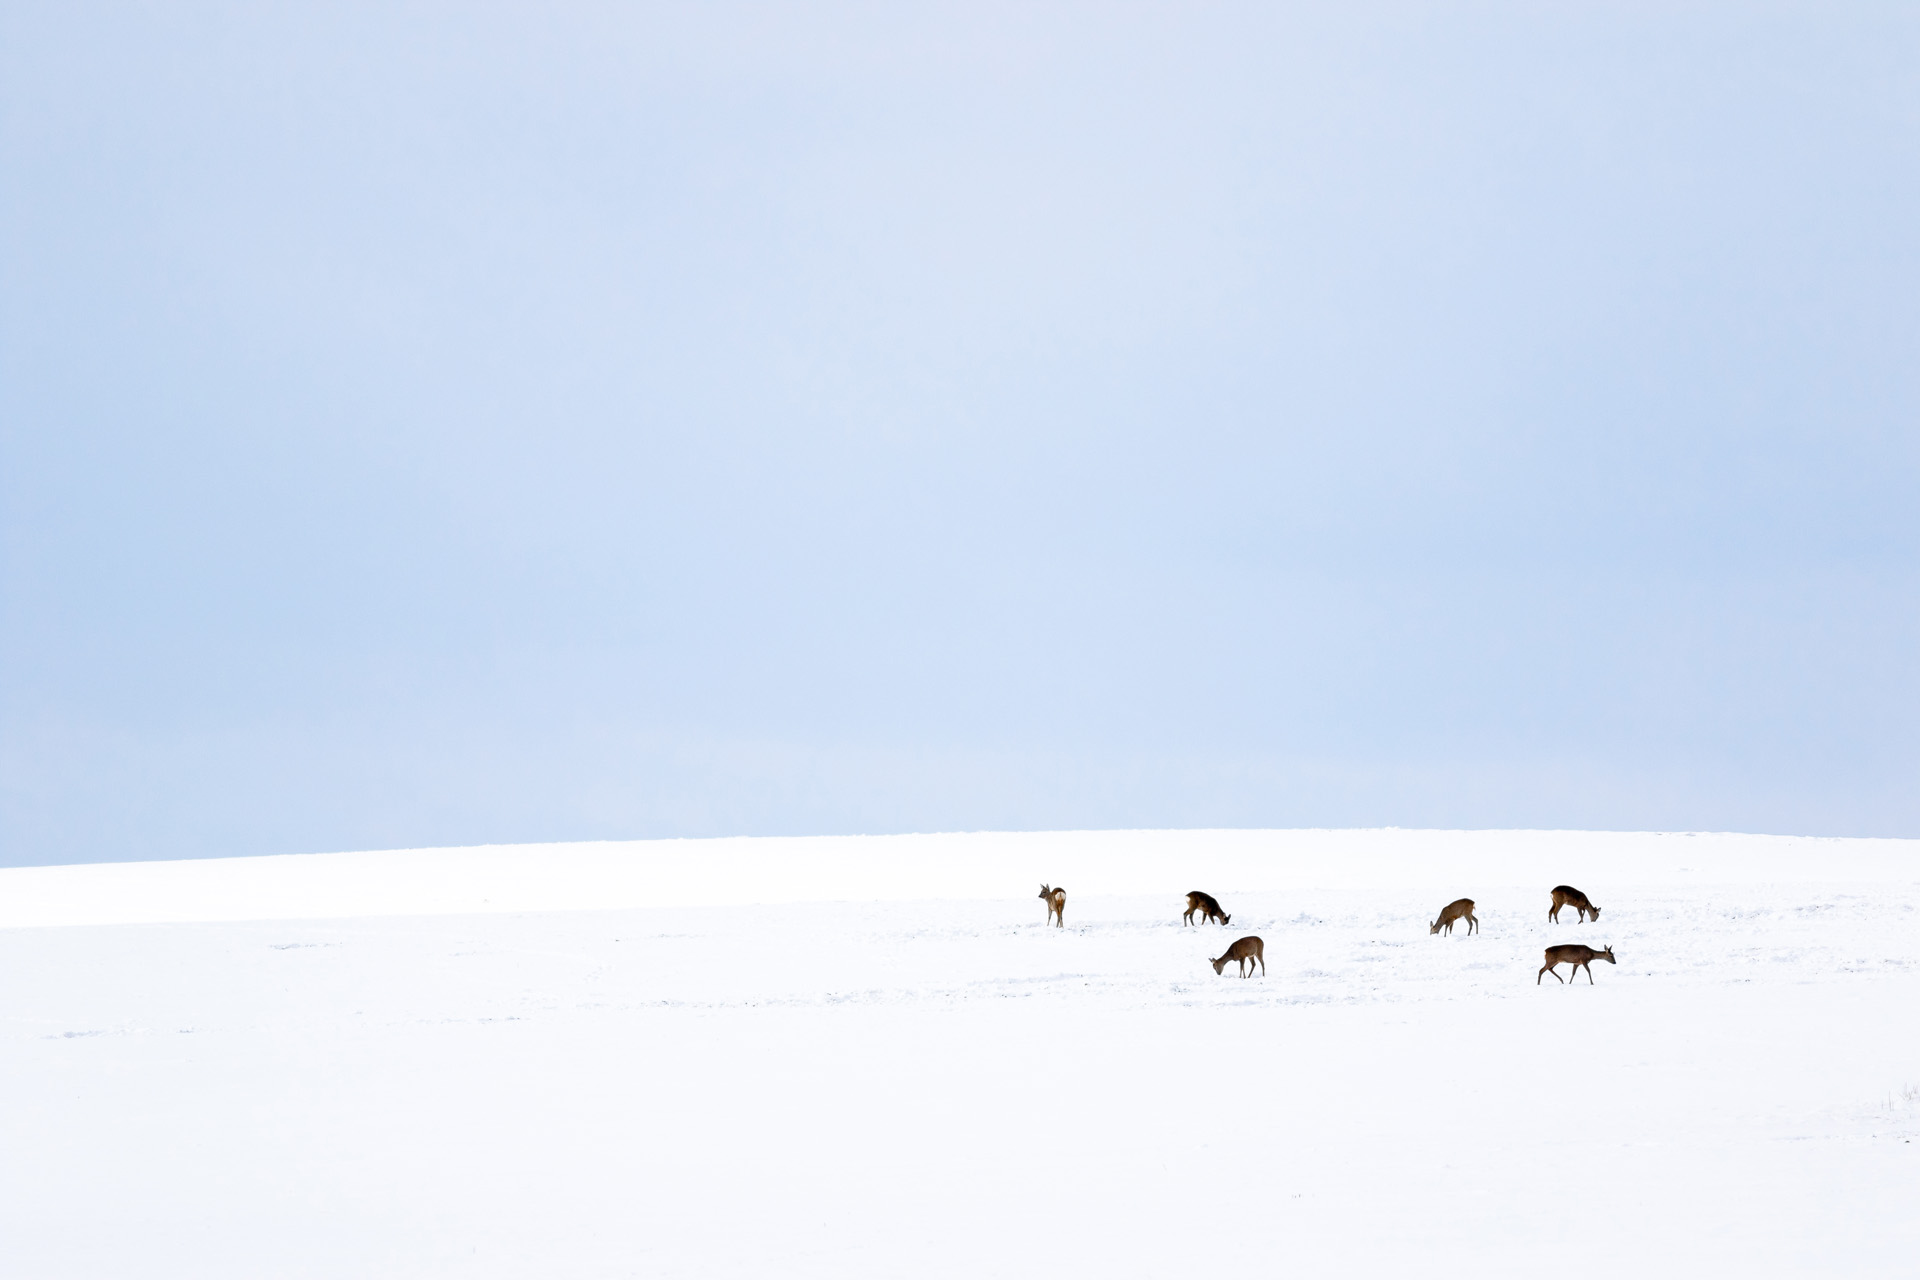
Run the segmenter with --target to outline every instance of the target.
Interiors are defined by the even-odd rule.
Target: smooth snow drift
[[[1906,1276],[1920,1253],[1920,844],[1750,836],[1390,832],[1086,833],[528,847],[1,871],[0,1244],[10,1274],[39,1277],[1154,1275],[1239,1268],[1305,1275],[1586,1273]],[[1534,983],[1545,945],[1612,943],[1621,962],[1572,987]],[[1267,977],[1216,977],[1206,960],[1245,932],[1264,937]],[[1583,888],[1604,913],[1597,924],[1546,923],[1549,887]],[[1457,896],[1474,897],[1481,935],[1428,936],[1427,921]],[[1233,926],[1180,924],[1191,889],[1220,897]],[[1067,888],[1066,929],[1045,928],[1041,881]]]

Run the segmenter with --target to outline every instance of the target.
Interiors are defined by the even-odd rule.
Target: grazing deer
[[[1437,920],[1430,924],[1430,934],[1439,934],[1444,929],[1450,935],[1456,921],[1464,919],[1468,922],[1470,935],[1477,930],[1477,917],[1472,913],[1475,905],[1472,899],[1464,898],[1455,901],[1443,908]]]
[[[1259,961],[1261,973],[1265,976],[1263,940],[1256,936],[1246,936],[1233,943],[1222,956],[1210,960],[1217,975],[1224,973],[1224,965],[1231,960],[1239,964],[1242,978],[1250,976],[1253,961]]]
[[[1552,890],[1552,903],[1549,914],[1550,922],[1557,923],[1558,913],[1563,906],[1571,905],[1575,907],[1581,922],[1585,922],[1589,917],[1596,922],[1600,913],[1600,909],[1592,905],[1584,893],[1567,885],[1559,885]]]
[[[1057,923],[1059,927],[1064,927],[1064,907],[1066,899],[1064,888],[1054,888],[1043,883],[1038,897],[1048,903],[1048,923]]]
[[[1196,913],[1202,915],[1202,923],[1215,920],[1224,926],[1230,923],[1230,916],[1223,912],[1218,902],[1211,895],[1198,891],[1191,891],[1187,896],[1187,905],[1183,917],[1184,923],[1191,924]]]
[[[1570,982],[1571,974],[1584,967],[1588,971],[1590,986],[1594,984],[1589,962],[1595,959],[1602,959],[1609,963],[1617,963],[1610,946],[1601,951],[1579,944],[1565,944],[1547,948],[1544,953],[1546,963],[1536,976],[1536,985],[1540,985],[1542,975],[1551,972],[1557,980]],[[1568,980],[1562,980],[1556,971],[1559,963],[1568,963],[1572,966]]]

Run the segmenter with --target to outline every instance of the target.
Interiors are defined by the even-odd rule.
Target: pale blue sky
[[[1052,827],[1314,825],[1569,826],[1920,835],[1920,376],[1920,12],[1904,5],[996,6],[9,5],[0,10],[0,625],[0,864],[579,838]]]

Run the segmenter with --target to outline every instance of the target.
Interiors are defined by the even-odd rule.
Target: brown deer
[[[1066,899],[1064,888],[1054,888],[1043,883],[1038,897],[1048,903],[1048,923],[1057,923],[1059,927],[1064,927],[1064,907]]]
[[[1585,922],[1588,918],[1597,921],[1601,909],[1592,905],[1584,893],[1567,885],[1560,885],[1551,890],[1552,902],[1549,914],[1550,922],[1557,923],[1557,916],[1563,906],[1571,905],[1575,907],[1581,922]]]
[[[1542,975],[1551,972],[1557,981],[1570,981],[1571,975],[1584,967],[1588,973],[1590,985],[1594,984],[1589,962],[1595,959],[1602,959],[1609,963],[1617,963],[1610,945],[1603,950],[1597,950],[1581,944],[1565,944],[1547,948],[1544,953],[1546,963],[1536,976],[1536,985],[1540,985]],[[1562,980],[1556,971],[1559,963],[1568,963],[1572,966],[1568,980]]]
[[[1256,936],[1246,936],[1233,943],[1221,957],[1210,959],[1217,975],[1224,973],[1224,965],[1230,961],[1237,962],[1240,967],[1240,977],[1245,978],[1250,976],[1253,962],[1257,960],[1264,977],[1266,972],[1264,962],[1264,945],[1262,939]]]
[[[1443,908],[1437,920],[1430,924],[1430,934],[1439,934],[1444,929],[1450,935],[1456,921],[1463,919],[1468,922],[1470,935],[1477,930],[1477,918],[1473,913],[1475,904],[1472,899],[1464,898],[1455,901]]]
[[[1198,891],[1191,891],[1187,896],[1187,904],[1183,919],[1186,924],[1192,924],[1195,913],[1201,914],[1203,924],[1208,921],[1217,920],[1222,926],[1230,924],[1230,916],[1223,912],[1218,902],[1211,895]]]

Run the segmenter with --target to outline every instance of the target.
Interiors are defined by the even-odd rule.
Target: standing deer
[[[1575,907],[1581,922],[1585,922],[1589,917],[1596,922],[1600,912],[1599,908],[1592,905],[1584,893],[1567,885],[1560,885],[1551,890],[1552,902],[1549,914],[1550,922],[1557,923],[1557,916],[1563,906],[1571,905]]]
[[[1477,930],[1477,918],[1473,913],[1475,904],[1472,899],[1464,898],[1455,901],[1443,908],[1437,920],[1430,924],[1430,934],[1439,934],[1444,929],[1450,935],[1456,921],[1464,919],[1468,922],[1470,935]]]
[[[1064,907],[1066,899],[1064,888],[1054,888],[1043,883],[1038,897],[1048,903],[1048,923],[1057,923],[1059,927],[1064,927]]]
[[[1230,961],[1237,962],[1240,967],[1240,975],[1243,979],[1250,976],[1253,961],[1257,960],[1264,977],[1266,972],[1264,962],[1264,945],[1262,939],[1256,936],[1246,936],[1233,943],[1222,956],[1210,960],[1217,975],[1224,973],[1224,965]]]
[[[1609,963],[1617,963],[1610,945],[1603,950],[1597,950],[1581,944],[1565,944],[1547,948],[1544,953],[1546,963],[1536,976],[1536,985],[1540,985],[1542,975],[1551,972],[1557,981],[1570,982],[1571,974],[1584,967],[1588,973],[1590,985],[1594,984],[1589,962],[1595,959],[1602,959]],[[1559,963],[1568,963],[1572,966],[1568,980],[1562,980],[1556,971]]]
[[[1187,896],[1187,905],[1182,920],[1187,924],[1192,924],[1194,915],[1198,912],[1202,917],[1202,923],[1216,919],[1222,926],[1230,924],[1230,916],[1224,913],[1219,904],[1211,895],[1198,891],[1191,891]]]

